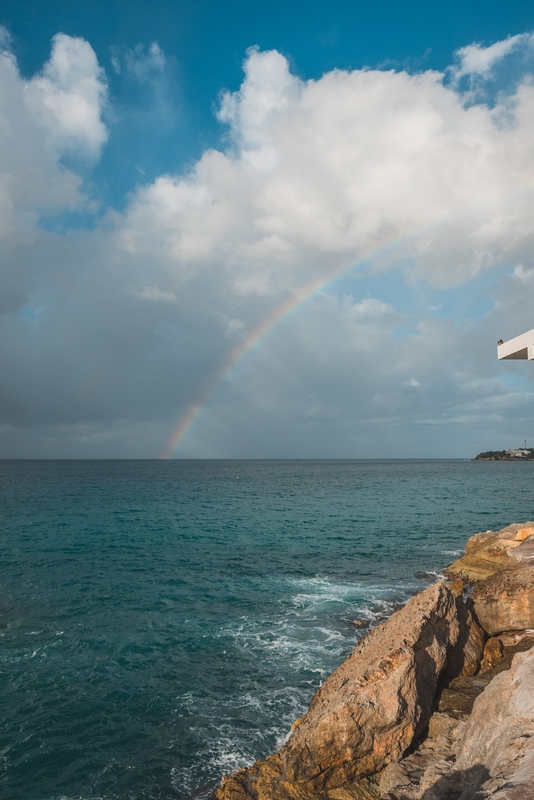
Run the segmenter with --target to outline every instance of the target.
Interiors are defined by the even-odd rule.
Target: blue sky
[[[534,161],[530,121],[534,114],[534,7],[525,3],[398,3],[18,2],[5,1],[1,6],[0,176],[1,324],[0,453],[7,457],[248,457],[470,457],[480,450],[512,446],[534,435],[531,365],[496,363],[494,342],[532,328]],[[323,288],[256,345],[229,382],[217,385],[239,352],[311,285]],[[188,427],[191,409],[206,403],[203,413]]]
[[[475,2],[430,3],[426,2],[271,2],[267,3],[231,2],[139,2],[96,1],[86,2],[19,2],[4,0],[0,21],[15,37],[13,46],[22,74],[30,78],[49,57],[51,39],[58,31],[88,39],[105,69],[113,103],[109,141],[98,166],[90,173],[94,191],[113,205],[123,207],[126,193],[142,179],[141,168],[149,180],[166,171],[177,171],[201,155],[207,146],[218,146],[224,130],[213,113],[222,89],[236,90],[241,85],[243,56],[249,46],[258,45],[261,50],[277,49],[288,58],[292,71],[303,79],[316,78],[333,69],[358,69],[363,67],[418,70],[447,68],[455,50],[471,42],[490,43],[534,28],[534,8],[529,3]],[[158,109],[152,92],[113,69],[113,56],[140,46],[147,50],[152,42],[157,42],[167,59],[162,89],[163,101]]]

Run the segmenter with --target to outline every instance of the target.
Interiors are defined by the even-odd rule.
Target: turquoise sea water
[[[317,685],[346,657],[360,633],[353,619],[374,624],[427,584],[462,551],[466,538],[477,531],[534,518],[533,464],[453,461],[20,461],[0,462],[0,795],[7,800],[127,800],[203,797],[221,774],[270,753],[283,741],[293,720],[304,712]]]

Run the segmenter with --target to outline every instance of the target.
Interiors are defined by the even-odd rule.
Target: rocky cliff
[[[276,754],[225,777],[215,795],[218,800],[430,800],[453,799],[534,800],[534,522],[475,535],[467,543],[465,556],[447,569],[448,580],[435,583],[358,642],[353,652],[317,691],[306,714],[294,723],[286,744]]]

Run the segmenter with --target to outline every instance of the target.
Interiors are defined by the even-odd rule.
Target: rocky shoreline
[[[224,777],[214,796],[218,800],[472,800],[534,800],[534,523],[526,523],[477,534],[469,539],[464,556],[446,569],[446,578],[430,586],[361,639],[346,660],[317,691],[306,714],[294,723],[288,740],[276,754]]]

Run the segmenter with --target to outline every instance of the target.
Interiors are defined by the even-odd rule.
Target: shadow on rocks
[[[458,771],[453,771],[444,776],[440,777],[434,784],[426,789],[421,797],[421,800],[482,800],[483,795],[478,791],[482,785],[489,777],[489,772],[484,766],[479,764],[472,767],[466,770]]]

